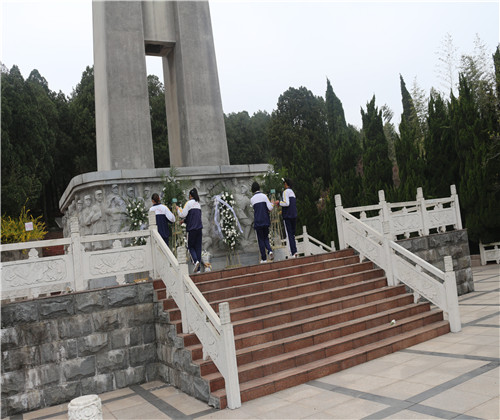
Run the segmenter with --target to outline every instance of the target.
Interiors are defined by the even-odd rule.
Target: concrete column
[[[101,401],[97,395],[93,394],[91,395],[86,395],[72,399],[68,405],[68,416],[69,420],[103,420]]]
[[[164,77],[166,89],[166,102],[170,160],[172,166],[179,167],[229,165],[229,159],[219,83],[208,1],[175,1],[173,5],[173,12],[176,29],[176,43],[164,60]]]
[[[93,10],[94,75],[95,87],[97,160],[98,171],[121,169],[133,169],[154,168],[154,163],[149,105],[142,11],[141,1],[98,1],[94,0],[92,4]]]

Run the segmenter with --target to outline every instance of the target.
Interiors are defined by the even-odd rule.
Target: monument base
[[[164,185],[171,173],[170,168],[119,170],[92,172],[76,176],[70,182],[59,202],[60,211],[64,214],[62,221],[64,236],[69,236],[69,220],[71,216],[78,216],[81,235],[90,235],[112,233],[131,230],[130,221],[126,214],[126,204],[140,199],[148,210],[151,205],[151,195],[156,192],[161,196]],[[218,236],[214,216],[214,197],[224,191],[230,191],[235,200],[235,211],[243,232],[240,237],[239,251],[241,256],[245,255],[245,266],[253,262],[253,254],[258,263],[258,248],[253,226],[253,210],[250,204],[252,182],[261,177],[271,168],[268,164],[257,164],[255,165],[237,165],[175,168],[175,179],[185,182],[186,188],[184,192],[185,201],[177,204],[182,205],[188,198],[188,191],[194,187],[198,190],[202,210],[203,232],[203,251],[208,253],[218,269],[223,268],[221,262],[226,253],[225,245]],[[111,246],[102,241],[86,244],[87,249],[101,249]]]

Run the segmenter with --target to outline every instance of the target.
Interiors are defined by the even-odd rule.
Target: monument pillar
[[[97,159],[98,171],[121,169],[133,169],[154,168],[154,162],[150,119],[145,51],[141,2],[127,1],[93,1],[93,24],[94,68]]]
[[[154,168],[154,164],[149,109],[145,55],[161,56],[163,61],[170,160],[172,167],[189,167],[229,165],[229,159],[209,8],[208,1],[107,1],[93,0],[94,37],[94,67],[95,85],[98,170]]]

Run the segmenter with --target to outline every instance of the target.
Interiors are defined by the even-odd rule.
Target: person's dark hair
[[[252,184],[251,189],[252,193],[254,193],[260,190],[260,186],[259,186],[258,182],[254,181]]]
[[[284,184],[285,182],[288,186],[289,187],[291,188],[292,186],[292,182],[290,178],[283,178]]]
[[[154,193],[151,198],[152,200],[155,204],[159,204],[160,202],[160,198],[158,194],[156,193]]]
[[[189,194],[195,201],[199,202],[199,196],[196,188],[193,188],[193,189],[189,191]]]

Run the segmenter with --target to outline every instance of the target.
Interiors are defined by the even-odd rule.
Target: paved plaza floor
[[[168,385],[161,382],[153,382],[101,394],[104,419],[346,419],[500,419],[500,390],[499,386],[500,368],[500,267],[496,264],[473,268],[475,291],[459,298],[462,326],[461,333],[450,333],[412,347],[305,384],[245,403],[237,410],[216,410]],[[67,419],[67,403],[20,415],[12,416],[11,419]]]

